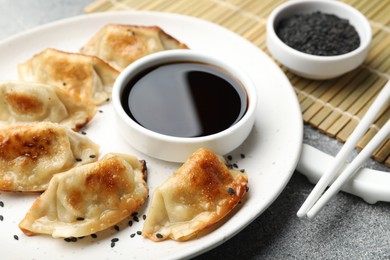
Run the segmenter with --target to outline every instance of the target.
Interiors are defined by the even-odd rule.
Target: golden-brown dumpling
[[[9,191],[41,191],[46,189],[49,182],[54,174],[68,170],[73,167],[95,161],[99,151],[99,147],[85,136],[77,133],[68,128],[55,123],[44,122],[35,123],[21,124],[0,128],[0,190]]]
[[[188,47],[163,31],[162,29],[156,26],[140,26],[116,24],[110,24],[103,27],[95,36],[91,38],[81,50],[81,52],[90,55],[94,55],[99,57],[107,62],[119,70],[122,70],[134,61],[146,55],[164,50],[177,49],[187,49]]]
[[[133,156],[121,154],[108,154],[98,161],[87,165],[80,166],[66,172],[55,175],[52,179],[47,190],[37,199],[19,225],[20,229],[28,235],[41,234],[46,234],[56,237],[76,237],[85,236],[105,229],[128,217],[144,203],[148,193],[148,188],[145,181],[146,175],[146,165]]]
[[[80,99],[80,98],[72,96],[65,91],[57,87],[39,83],[20,81],[6,81],[0,83],[0,126],[4,126],[20,122],[48,121],[62,124],[76,131],[89,122],[95,114],[97,109],[95,104]]]
[[[225,164],[224,160],[209,150],[203,149],[199,149],[164,183],[159,187],[154,190],[150,208],[145,221],[142,232],[143,236],[155,241],[160,241],[168,238],[179,241],[184,241],[189,239],[205,228],[215,223],[221,219],[235,207],[246,192],[248,179],[246,174],[239,171],[229,170]]]
[[[98,105],[103,103],[111,97],[112,86],[119,72],[102,60],[97,57],[75,53],[70,53],[48,48],[33,57],[29,60],[22,64],[19,64],[18,69],[20,79],[27,81],[43,83],[59,87],[67,91],[71,94],[93,102]]]

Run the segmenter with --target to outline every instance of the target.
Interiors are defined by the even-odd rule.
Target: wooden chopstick
[[[344,165],[347,158],[355,147],[359,140],[365,133],[374,120],[381,109],[390,98],[390,81],[388,81],[370,107],[337,155],[333,163],[320,179],[306,200],[298,211],[296,216],[301,217],[306,216],[310,218],[313,218],[332,196],[338,192],[341,187],[357,170],[364,161],[371,155],[369,151],[373,152],[380,144],[383,140],[389,136],[390,132],[390,125],[389,120],[366,146],[350,164],[321,198],[320,197],[325,189],[336,176]],[[318,200],[317,204],[314,203]]]

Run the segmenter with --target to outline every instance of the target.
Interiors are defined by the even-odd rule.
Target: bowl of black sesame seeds
[[[301,1],[289,1],[277,7],[273,10],[268,18],[267,25],[267,47],[273,57],[292,72],[300,76],[311,79],[328,79],[340,76],[360,66],[365,60],[371,42],[372,34],[369,22],[364,15],[354,8],[348,5],[338,1],[320,0],[303,0]]]

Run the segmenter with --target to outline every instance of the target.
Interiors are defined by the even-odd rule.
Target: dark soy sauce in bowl
[[[141,72],[127,83],[121,95],[121,104],[127,114],[137,123],[147,129],[161,134],[178,137],[198,137],[211,135],[227,129],[238,122],[246,113],[248,105],[248,98],[245,90],[241,83],[231,75],[219,68],[210,64],[194,62],[173,62],[159,65]]]

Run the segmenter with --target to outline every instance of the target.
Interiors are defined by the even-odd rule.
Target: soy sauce
[[[245,89],[239,81],[224,71],[214,66],[205,63],[187,62],[176,62],[163,64],[142,72],[128,82],[123,91],[121,102],[127,114],[140,125],[150,130],[163,134],[178,137],[199,137],[214,134],[224,130],[238,122],[244,115],[247,109],[248,101]]]

